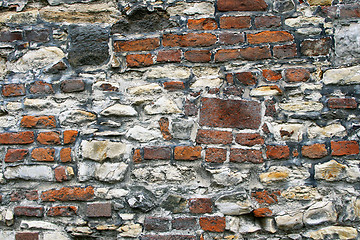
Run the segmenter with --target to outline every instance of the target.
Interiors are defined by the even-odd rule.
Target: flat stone
[[[120,236],[123,237],[130,237],[135,238],[139,236],[141,234],[142,230],[142,226],[139,224],[127,224],[118,228],[117,231],[118,231]]]
[[[316,188],[309,187],[307,186],[296,186],[298,187],[293,187],[289,188],[281,193],[282,196],[288,199],[299,200],[304,200],[311,201],[309,200],[319,199],[321,196]]]
[[[279,105],[281,109],[286,111],[303,112],[307,112],[314,111],[318,112],[322,110],[323,106],[323,104],[316,102],[310,101],[304,102],[296,101],[298,102],[286,103],[280,103]]]
[[[356,229],[352,227],[338,226],[328,226],[314,231],[310,231],[305,234],[306,236],[316,240],[328,239],[326,238],[328,237],[332,238],[332,237],[337,235],[338,239],[345,240],[356,239],[358,235],[358,233]]]
[[[279,166],[280,167],[271,167],[268,172],[260,174],[259,177],[261,182],[265,183],[269,183],[287,180],[290,174],[290,170],[288,168]]]
[[[359,84],[360,82],[360,65],[351,67],[346,68],[332,69],[326,71],[323,75],[323,80],[322,80],[324,84],[335,84],[339,85],[339,84],[343,85],[352,84]]]
[[[347,26],[339,24],[341,25],[335,27],[335,32],[334,36],[335,40],[335,57],[334,61],[336,65],[344,65],[353,63],[357,63],[360,56],[360,44],[358,36],[358,32],[360,31],[360,23],[351,23]],[[359,80],[359,74],[357,78]],[[348,78],[352,78],[349,75]]]
[[[22,220],[20,226],[21,228],[26,229],[38,229],[51,230],[55,230],[59,229],[59,226],[55,224],[49,222],[41,221],[34,221]]]
[[[303,213],[300,212],[292,215],[283,215],[275,217],[275,219],[278,229],[289,230],[302,228],[303,224]]]
[[[172,65],[166,65],[164,66],[157,66],[152,68],[147,71],[147,78],[154,79],[164,78],[169,79],[186,79],[190,77],[191,73],[190,68],[184,67],[180,67]]]
[[[157,94],[162,92],[162,88],[157,84],[156,83],[153,83],[149,84],[133,87],[127,89],[127,91],[129,94],[137,96],[142,95],[146,95],[151,94],[149,95]]]
[[[260,96],[273,96],[280,95],[282,94],[282,90],[279,87],[275,86],[262,86],[251,90],[250,93],[251,96],[259,97]]]
[[[220,87],[223,82],[223,80],[219,78],[208,78],[204,77],[206,78],[199,78],[189,87],[192,89],[204,88],[206,87],[215,88]]]
[[[222,167],[218,169],[205,169],[211,174],[212,178],[212,182],[222,186],[231,186],[236,185],[242,182],[246,179],[247,175],[241,171],[234,169],[233,169],[226,167]]]
[[[146,114],[150,115],[159,114],[170,114],[181,113],[181,111],[175,103],[175,102],[171,100],[165,96],[163,96],[157,100],[151,105],[146,105],[144,109]]]
[[[318,179],[322,179],[328,181],[336,181],[344,179],[346,175],[347,166],[339,163],[334,160],[321,164],[319,164],[315,165],[315,178]]]
[[[57,232],[44,232],[43,235],[43,240],[70,240],[70,238],[65,234],[67,233]]]
[[[4,174],[5,178],[8,179],[15,179],[34,180],[53,181],[54,179],[54,173],[51,167],[47,166],[35,165],[33,166],[24,166],[6,167]]]
[[[306,26],[319,26],[319,24],[324,24],[325,22],[325,18],[315,17],[310,17],[300,16],[296,18],[287,18],[285,21],[285,25],[290,26],[288,27],[298,28]]]
[[[54,6],[62,4],[70,4],[84,2],[90,2],[94,0],[47,0],[47,1],[50,5]]]
[[[95,178],[101,181],[108,182],[112,182],[121,181],[124,179],[128,166],[128,164],[122,162],[120,163],[104,163],[95,167]]]
[[[333,223],[337,221],[337,214],[334,205],[330,202],[318,202],[313,205],[307,210],[305,211],[303,219],[305,224],[310,225],[316,225],[324,223]]]
[[[160,131],[158,130],[150,130],[145,128],[141,126],[134,126],[127,131],[126,136],[128,138],[136,140],[140,142],[148,142],[152,140],[162,138],[162,135]]]
[[[22,24],[36,24],[37,22],[38,17],[39,13],[37,10],[30,10],[32,11],[19,12],[13,13],[15,12],[6,12],[1,14],[0,17],[0,23]]]
[[[236,194],[226,195],[222,196],[218,199],[215,202],[216,207],[220,210],[220,212],[226,215],[238,215],[249,214],[254,208],[251,203],[251,202],[247,197],[245,193],[238,193],[240,194]]]
[[[313,6],[316,5],[326,6],[330,6],[332,2],[332,0],[309,0],[309,4]]]
[[[41,110],[45,108],[50,108],[54,107],[54,103],[46,99],[32,99],[26,98],[24,101],[24,106],[28,108],[31,108]]]
[[[78,109],[76,110],[70,110],[63,112],[59,115],[60,124],[63,126],[83,126],[84,124],[91,123],[96,120],[96,115],[93,113],[86,111]]]
[[[116,104],[114,105],[109,107],[102,111],[100,114],[106,116],[113,116],[124,117],[135,116],[138,114],[136,110],[132,107],[128,105]]]
[[[281,140],[285,140],[302,141],[302,137],[304,133],[305,129],[305,126],[300,124],[275,124],[271,126],[273,127],[272,131],[276,138],[276,139]]]
[[[178,2],[175,6],[172,7],[168,7],[167,12],[171,15],[169,16],[184,15],[212,15],[215,13],[215,9],[214,4],[206,2],[190,3],[182,2]]]
[[[324,138],[337,136],[338,137],[342,137],[346,135],[346,128],[340,124],[332,124],[324,127],[314,126],[309,127],[307,131],[310,138]]]
[[[95,141],[82,141],[81,145],[82,151],[82,155],[84,159],[88,159],[100,162],[104,161],[106,159],[120,159],[122,156],[126,151],[126,144],[118,142],[103,141],[99,141],[93,140]]]

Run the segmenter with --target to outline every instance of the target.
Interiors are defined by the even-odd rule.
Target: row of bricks
[[[35,140],[35,133],[31,131],[26,131],[22,132],[10,132],[0,133],[0,144],[8,145],[17,144],[32,144]],[[60,132],[56,131],[51,131],[47,132],[38,132],[36,139],[40,144],[47,145],[61,145],[61,139]],[[64,130],[63,133],[63,144],[65,145],[70,144],[75,142],[78,134],[78,130]]]
[[[56,150],[53,148],[34,148],[31,152],[31,157],[33,161],[40,162],[55,162],[56,156]],[[11,163],[20,162],[25,160],[29,154],[29,150],[27,149],[8,149],[4,159],[5,164],[6,163]],[[64,163],[72,161],[72,157],[71,148],[61,148],[60,151],[59,155],[60,161]]]
[[[172,159],[172,147],[145,147],[142,149],[134,149],[133,160],[136,163],[140,163],[144,160],[168,160]],[[244,162],[259,163],[263,163],[262,150],[248,149],[230,148],[230,162],[236,162],[240,163]],[[337,156],[354,155],[359,154],[359,144],[355,141],[331,141],[331,156]],[[202,147],[198,146],[178,146],[174,148],[174,160],[180,160],[190,161],[202,159],[201,155]],[[322,158],[328,156],[329,154],[325,144],[318,143],[310,145],[305,145],[301,147],[302,156],[307,158],[314,159]],[[290,148],[286,145],[266,145],[266,157],[269,159],[288,159],[290,156]],[[227,153],[227,149],[221,148],[205,148],[205,162],[222,163],[226,161]],[[263,140],[260,136],[259,138],[255,139],[253,143],[262,144]],[[296,157],[300,154],[295,149],[292,156]]]

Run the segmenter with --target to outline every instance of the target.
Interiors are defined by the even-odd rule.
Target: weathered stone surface
[[[280,181],[284,181],[285,180],[289,177],[290,173],[289,169],[285,167],[271,167],[268,172],[260,174],[259,176],[261,182],[268,183]]]
[[[90,123],[96,120],[97,116],[93,113],[82,110],[71,110],[63,112],[62,112],[59,117],[60,123],[63,126],[81,126],[84,124]]]
[[[60,240],[70,240],[70,238],[65,234],[67,233],[57,232],[46,232],[48,233],[44,233],[43,238],[43,240],[55,240],[53,239]]]
[[[128,166],[126,163],[120,162],[122,163],[104,163],[95,167],[95,178],[101,181],[110,182],[121,181],[124,179]]]
[[[118,234],[122,237],[130,237],[135,238],[139,236],[141,234],[142,230],[142,226],[139,224],[127,224],[123,226],[122,226],[117,229],[118,232],[121,232]]]
[[[275,220],[277,225],[279,229],[287,230],[298,229],[302,227],[303,225],[303,213],[299,212],[291,215],[283,215],[275,217]]]
[[[127,91],[129,94],[137,96],[142,95],[152,95],[157,93],[161,93],[162,92],[162,88],[157,84],[156,83],[152,83],[152,84],[143,85],[129,88],[128,87]]]
[[[321,164],[319,164],[315,165],[315,178],[318,179],[323,179],[327,181],[336,181],[341,180],[346,177],[346,166],[335,161],[336,160],[331,160],[331,161]]]
[[[335,62],[337,65],[355,63],[359,63],[360,52],[359,47],[360,49],[360,43],[355,39],[359,39],[357,34],[360,30],[360,23],[351,23],[347,26],[340,25],[336,27],[334,37],[335,35]]]
[[[316,188],[312,188],[307,186],[298,186],[296,187],[288,188],[287,190],[282,192],[281,195],[286,198],[288,199],[301,200],[311,200],[320,198],[321,196],[318,192]]]
[[[331,5],[332,1],[333,0],[309,0],[309,4],[312,5],[319,5],[324,6]]]
[[[107,159],[120,159],[122,155],[126,152],[126,144],[118,142],[102,141],[82,141],[81,145],[82,149],[82,154],[84,159],[90,159],[96,161],[101,162]]]
[[[303,27],[309,25],[317,26],[317,25],[325,23],[325,19],[323,18],[317,17],[313,17],[299,16],[301,17],[293,18],[288,18],[285,20],[285,24],[290,27],[296,28]]]
[[[213,15],[215,11],[213,4],[207,2],[189,3],[182,2],[178,2],[175,6],[167,8],[167,12],[171,15],[169,16],[183,15],[181,14],[190,15]]]
[[[227,216],[226,219],[226,229],[231,231],[232,232],[236,233],[238,232],[243,234],[256,232],[260,230],[261,230],[260,222],[252,217],[253,216],[243,216],[235,217]]]
[[[310,225],[316,225],[324,223],[329,223],[336,222],[337,218],[337,214],[334,205],[330,202],[318,202],[305,211],[303,219],[305,224]]]
[[[147,73],[147,77],[153,79],[165,78],[174,79],[186,79],[190,77],[191,71],[190,73],[190,68],[186,67],[182,67],[173,65],[167,65],[165,66],[160,66],[154,67],[148,70]]]
[[[115,104],[103,110],[100,114],[106,116],[115,116],[122,117],[135,116],[138,114],[136,110],[132,107],[128,105],[116,104]]]
[[[23,24],[34,24],[38,21],[37,20],[39,14],[38,10],[29,10],[31,11],[17,12],[19,13],[7,12],[5,13],[0,16],[0,23],[4,23]]]
[[[226,167],[220,167],[222,168],[212,169],[205,169],[211,174],[212,178],[212,182],[218,185],[223,186],[230,186],[238,184],[242,182],[247,177],[247,173],[238,170],[234,170],[230,168]]]
[[[144,109],[146,114],[152,115],[157,114],[168,114],[181,113],[181,111],[175,103],[175,102],[168,98],[164,96],[155,101],[152,105],[146,105]]]
[[[275,0],[273,4],[274,4],[274,11],[276,12],[283,13],[287,13],[292,11],[295,10],[295,5],[293,1],[289,0]]]
[[[134,126],[127,131],[126,136],[128,138],[136,140],[140,142],[148,142],[152,140],[161,138],[161,132],[158,130],[150,130],[141,126]]]
[[[184,184],[191,181],[195,179],[195,173],[193,169],[188,167],[182,166],[177,167],[173,166],[162,165],[154,167],[145,167],[134,169],[132,172],[134,179],[138,182],[144,182],[154,184],[156,184],[167,181],[170,182],[176,182]]]
[[[324,227],[318,230],[306,232],[306,236],[316,240],[326,239],[328,237],[332,238],[331,237],[335,236],[342,240],[345,240],[356,239],[358,235],[358,233],[356,229],[352,227],[338,226],[327,226],[329,227]]]
[[[273,85],[275,86],[262,86],[251,90],[250,93],[251,96],[259,97],[262,96],[271,96],[280,95],[282,94],[282,90],[277,86]]]
[[[18,179],[31,180],[35,180],[52,181],[54,178],[54,174],[52,169],[48,166],[43,166],[37,165],[39,166],[23,166],[7,167],[5,170],[4,175],[6,179]]]
[[[152,192],[148,190],[143,188],[138,188],[140,189],[134,189],[134,190],[130,192],[129,196],[127,198],[127,202],[131,208],[138,209],[144,212],[148,212],[153,209],[156,205],[156,199]]]
[[[220,87],[223,81],[221,79],[217,78],[198,78],[190,87],[190,88],[195,89],[199,89],[206,87],[214,87],[212,88]]]
[[[346,135],[346,131],[345,127],[340,124],[332,124],[324,127],[314,126],[309,127],[307,132],[310,138],[319,138],[332,137],[336,136],[341,137]]]
[[[253,207],[251,202],[247,198],[245,194],[237,194],[239,195],[233,194],[235,195],[226,195],[219,198],[215,203],[216,207],[220,210],[220,212],[226,215],[241,215],[250,213],[254,208]]]
[[[326,71],[323,76],[323,80],[324,84],[339,84],[343,85],[352,84],[358,84],[360,81],[360,67],[359,65],[357,66],[350,67],[346,68],[332,69]]]
[[[38,229],[53,230],[57,230],[59,229],[58,225],[49,222],[43,221],[26,220],[22,220],[20,226],[21,228],[26,229]]]
[[[316,102],[309,101],[305,102],[301,102],[287,103],[283,103],[279,104],[280,108],[286,111],[304,112],[317,111],[321,111],[322,107],[323,109],[323,104]]]

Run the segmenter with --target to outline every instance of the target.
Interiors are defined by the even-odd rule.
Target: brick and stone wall
[[[0,0],[0,240],[108,240],[137,239],[146,240],[277,239],[359,239],[360,203],[359,115],[360,89],[360,3],[356,0],[158,0],[139,1],[129,0]]]

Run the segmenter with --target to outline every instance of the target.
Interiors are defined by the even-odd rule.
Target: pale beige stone
[[[159,66],[153,67],[148,70],[146,74],[147,78],[154,79],[164,78],[173,79],[186,79],[190,77],[191,73],[190,68],[186,67],[182,67],[173,65],[167,65],[163,66]]]
[[[279,105],[282,110],[289,111],[300,112],[321,111],[323,107],[323,104],[318,102],[310,101],[305,102],[295,101],[297,102],[284,103],[280,103]]]
[[[287,189],[281,193],[282,196],[288,199],[299,200],[311,200],[320,198],[321,196],[317,190],[318,189],[307,186],[299,186],[295,187],[291,187]]]
[[[315,178],[318,179],[322,179],[328,181],[337,181],[345,178],[346,176],[346,169],[347,169],[346,165],[341,164],[334,160],[321,164],[319,164],[315,165]]]
[[[283,181],[289,178],[290,172],[288,168],[284,167],[271,167],[269,170],[269,172],[263,173],[259,175],[260,181],[264,183],[268,183],[280,181]]]
[[[288,25],[286,26],[297,28],[309,25],[316,26],[317,26],[320,24],[324,24],[325,22],[325,18],[315,17],[310,17],[300,16],[296,18],[287,18],[285,21],[285,25]]]
[[[149,115],[160,114],[170,114],[181,113],[181,111],[175,103],[175,102],[165,96],[163,96],[153,103],[153,104],[145,106],[144,111],[145,109],[145,113]]]
[[[297,229],[301,228],[303,225],[303,213],[299,212],[291,215],[283,215],[275,217],[275,220],[278,227],[280,229],[286,230]]]
[[[281,89],[279,87],[275,86],[262,86],[251,90],[250,93],[250,95],[255,97],[264,96],[270,96],[281,95],[282,93]]]
[[[169,16],[184,15],[214,15],[215,11],[214,4],[213,4],[209,2],[189,3],[183,2],[178,2],[175,6],[167,8],[167,12],[171,15]]]
[[[99,141],[93,140],[95,141],[82,141],[81,145],[82,151],[82,155],[84,159],[88,159],[100,162],[104,161],[106,159],[117,159],[121,158],[126,151],[126,144],[118,142],[103,141]]]
[[[302,139],[303,134],[305,131],[305,126],[301,124],[274,124],[276,123],[269,125],[273,128],[271,130],[275,136],[277,140],[286,140],[301,141]]]
[[[324,223],[332,223],[336,222],[337,218],[337,213],[334,206],[331,202],[318,202],[310,207],[309,209],[305,211],[303,219],[305,224],[310,225],[316,225]]]
[[[101,181],[108,182],[112,182],[121,181],[124,179],[128,166],[129,165],[123,162],[117,163],[110,163],[106,162],[104,163],[96,166],[95,169],[95,178]]]
[[[360,65],[351,67],[346,68],[332,69],[326,71],[323,75],[323,83],[326,84],[359,84],[360,82]]]
[[[157,84],[156,83],[153,83],[149,84],[133,87],[128,88],[127,91],[129,94],[137,96],[142,95],[149,95],[157,94],[162,92],[162,88]]]
[[[322,138],[338,136],[336,137],[342,137],[346,135],[346,131],[345,127],[340,124],[333,124],[323,127],[316,126],[312,126],[308,128],[308,132],[309,138]]]
[[[37,10],[30,10],[32,11],[18,12],[9,12],[1,13],[0,16],[0,24],[2,23],[21,24],[34,24],[38,21],[37,20],[39,13]]]
[[[190,87],[190,88],[195,89],[208,87],[213,88],[220,87],[223,81],[219,78],[198,78]]]
[[[326,239],[326,236],[334,236],[335,233],[338,236],[340,240],[345,240],[356,239],[358,235],[358,233],[356,229],[352,227],[336,226],[328,226],[315,231],[311,231],[307,233],[307,236],[313,239],[318,240]]]
[[[326,6],[330,6],[332,4],[332,0],[308,0],[309,4],[313,6],[316,5]]]
[[[142,226],[139,224],[129,224],[122,226],[116,230],[120,232],[119,235],[123,237],[130,237],[134,238],[139,236],[141,234],[142,230]]]
[[[162,138],[162,135],[160,131],[158,130],[151,130],[138,125],[129,129],[126,134],[126,137],[132,139],[136,140],[140,142],[148,142],[152,140]]]
[[[103,110],[100,114],[106,116],[111,116],[126,117],[135,116],[137,115],[137,111],[132,107],[128,105],[116,104],[115,104]]]

